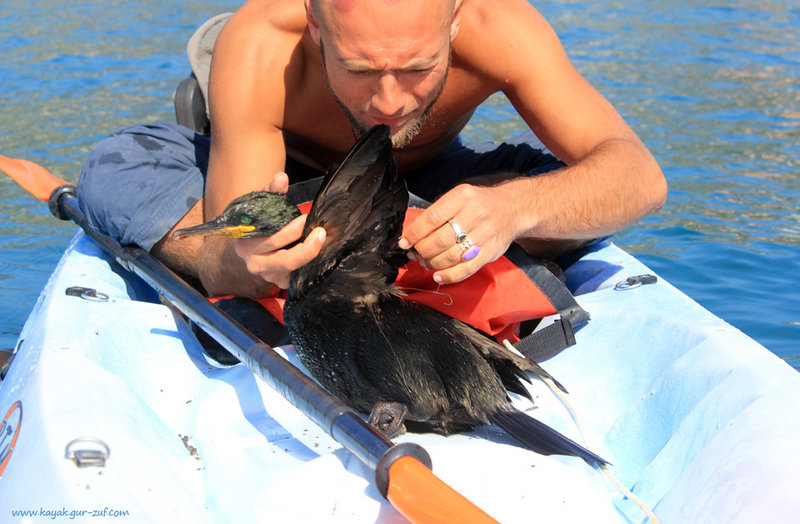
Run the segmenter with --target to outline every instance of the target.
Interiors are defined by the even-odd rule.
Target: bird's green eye
[[[249,216],[243,216],[241,219],[241,223],[246,225],[251,223],[252,222],[252,218]]]

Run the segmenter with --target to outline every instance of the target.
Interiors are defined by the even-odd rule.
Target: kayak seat
[[[207,93],[211,59],[215,42],[225,24],[233,13],[228,12],[215,16],[207,21],[197,29],[187,43],[187,56],[192,69],[190,75],[179,83],[173,95],[173,99],[177,123],[202,134],[209,134],[211,130]]]
[[[205,99],[194,72],[190,76],[181,81],[175,91],[173,98],[177,123],[198,133],[206,135],[210,133],[210,122],[206,110]]]

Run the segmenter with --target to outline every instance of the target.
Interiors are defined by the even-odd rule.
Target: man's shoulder
[[[460,20],[459,31],[452,43],[453,53],[453,65],[463,69],[480,78],[482,82],[498,82],[497,89],[503,89],[509,80],[513,81],[514,75],[509,75],[510,69],[528,68],[536,64],[532,60],[544,62],[544,56],[560,53],[561,47],[550,25],[538,11],[526,0],[465,0]]]
[[[471,56],[491,58],[487,57],[487,51],[508,51],[509,44],[516,47],[536,45],[542,36],[542,30],[550,26],[536,9],[526,0],[465,0],[460,15],[459,31],[453,43],[455,52]]]
[[[296,69],[301,65],[294,56],[306,30],[306,21],[303,3],[296,0],[250,0],[234,13],[221,32],[214,49],[214,62],[223,71],[227,81],[233,78],[263,86],[268,85],[271,80],[281,80],[283,76],[273,74],[274,71],[283,71],[289,63]]]

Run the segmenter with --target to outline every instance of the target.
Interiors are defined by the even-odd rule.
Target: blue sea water
[[[669,201],[663,209],[617,235],[614,240],[718,316],[730,322],[800,370],[800,10],[794,1],[665,2],[624,0],[612,2],[560,1],[533,2],[555,27],[576,67],[616,106],[657,158],[670,183]],[[34,0],[0,8],[0,153],[41,163],[63,179],[75,181],[86,152],[103,136],[126,125],[158,119],[173,120],[171,92],[188,71],[184,44],[195,28],[215,13],[237,9],[239,2],[148,0],[137,2]],[[0,181],[0,350],[13,347],[24,321],[75,228],[50,217],[46,208],[4,177]],[[497,140],[519,131],[522,125],[504,97],[492,97],[477,113],[466,132],[471,138]]]

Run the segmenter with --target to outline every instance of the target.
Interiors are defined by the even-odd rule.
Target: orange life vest
[[[573,327],[587,320],[589,316],[576,302],[564,284],[543,265],[528,255],[514,243],[505,256],[487,264],[466,280],[455,284],[439,285],[432,279],[433,270],[424,269],[418,262],[410,261],[399,270],[395,285],[406,293],[408,299],[418,302],[464,322],[500,340],[507,339],[530,358],[544,358],[574,343]],[[284,294],[278,297],[258,300],[270,313],[283,323]],[[532,321],[557,314],[561,317],[546,328],[532,333],[526,332],[524,326]],[[405,224],[410,223],[423,210],[410,207],[405,217]],[[308,202],[297,206],[306,214],[312,205]]]

